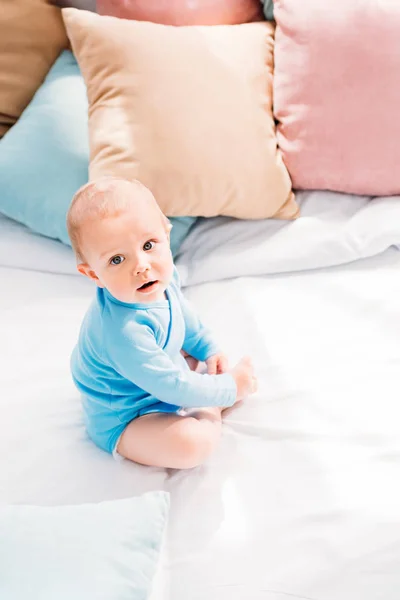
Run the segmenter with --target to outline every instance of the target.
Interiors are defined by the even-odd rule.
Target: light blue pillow
[[[150,492],[140,497],[92,504],[59,507],[9,506],[0,506],[0,598],[6,600],[145,600],[149,597],[156,570],[169,509],[169,495],[164,492]]]
[[[60,56],[50,71],[45,81],[17,123],[0,141],[0,212],[43,235],[70,244],[64,219],[74,192],[87,181],[89,160],[87,103],[86,88],[77,63],[72,53],[66,50]],[[174,256],[196,219],[191,217],[172,218],[171,245]]]
[[[274,20],[274,0],[261,0],[261,1],[264,6],[264,14],[267,20],[271,21]]]

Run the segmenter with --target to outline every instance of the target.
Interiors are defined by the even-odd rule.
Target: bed
[[[69,377],[69,356],[84,312],[91,299],[94,288],[75,272],[71,250],[59,243],[38,236],[5,217],[0,219],[0,295],[1,367],[0,498],[2,503],[52,505],[85,503],[134,496],[152,490],[167,490],[171,495],[169,526],[151,600],[398,600],[400,593],[400,252],[400,198],[365,198],[319,192],[298,194],[303,217],[294,223],[274,221],[243,222],[220,218],[200,221],[183,244],[177,263],[187,294],[234,362],[245,353],[253,357],[260,385],[257,395],[227,413],[221,446],[204,466],[185,472],[144,467],[125,461],[117,462],[90,443],[83,426],[78,395]]]

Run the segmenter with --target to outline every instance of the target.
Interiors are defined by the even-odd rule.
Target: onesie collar
[[[121,301],[114,297],[106,288],[102,288],[104,294],[107,299],[116,304],[122,306],[132,309],[137,310],[145,310],[157,308],[164,308],[169,305],[170,297],[168,287],[166,290],[167,299],[153,302],[144,303],[129,303]]]

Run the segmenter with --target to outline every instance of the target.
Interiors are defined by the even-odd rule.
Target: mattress
[[[394,221],[395,212],[400,210],[400,199],[369,200],[304,194],[301,199],[307,214],[303,223],[242,223],[221,219],[200,223],[183,247],[177,264],[186,283],[186,293],[234,363],[243,353],[252,355],[260,384],[258,394],[226,414],[221,445],[205,465],[187,472],[144,467],[125,461],[117,462],[90,443],[83,426],[79,398],[70,380],[68,364],[81,319],[94,291],[89,282],[75,274],[71,252],[56,242],[44,240],[5,219],[0,219],[0,320],[1,342],[0,385],[0,499],[1,503],[68,504],[126,497],[161,488],[171,493],[171,514],[154,600],[379,600],[398,600],[400,593],[400,302],[400,220]]]

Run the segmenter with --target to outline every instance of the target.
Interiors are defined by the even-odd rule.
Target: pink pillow
[[[169,25],[203,25],[236,24],[244,23],[262,19],[262,8],[259,0],[200,0],[196,2],[192,0],[97,0],[97,12],[102,15],[107,15],[121,18],[151,22]]]
[[[274,12],[277,23],[275,50],[274,112],[279,121],[278,142],[295,188],[324,189],[367,195],[392,195],[400,192],[400,0],[380,0],[376,3],[344,0],[276,0]]]

